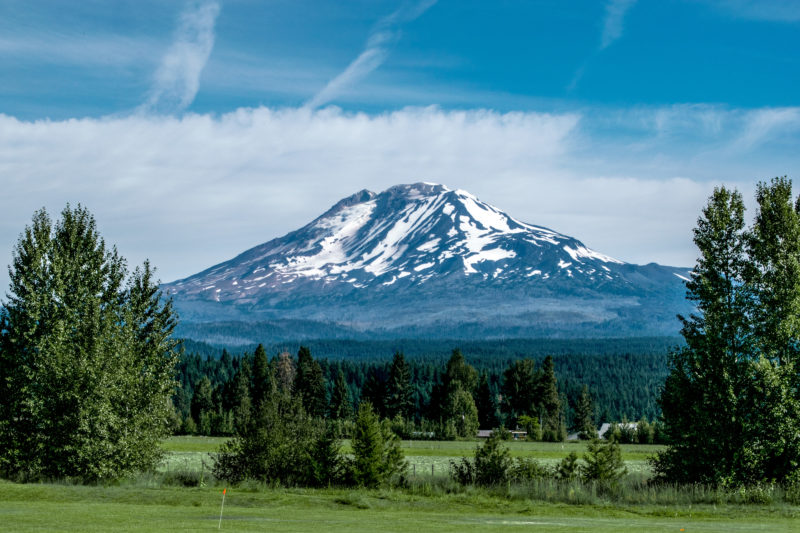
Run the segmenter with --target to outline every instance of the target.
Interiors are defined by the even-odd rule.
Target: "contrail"
[[[435,4],[439,0],[425,0],[412,4],[407,3],[386,17],[378,21],[371,31],[363,51],[347,68],[333,79],[320,91],[303,106],[312,109],[319,107],[331,101],[346,88],[354,84],[379,67],[388,56],[391,46],[400,39],[400,27],[405,23],[413,21]]]
[[[157,112],[172,113],[183,111],[192,103],[199,89],[199,79],[213,47],[215,38],[214,26],[221,7],[216,1],[206,1],[194,2],[182,13],[173,43],[162,59],[161,63],[154,77],[154,82],[146,102],[139,107],[139,111],[147,113]]]

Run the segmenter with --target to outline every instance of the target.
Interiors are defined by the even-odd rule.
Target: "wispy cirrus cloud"
[[[396,44],[400,37],[400,29],[403,24],[413,21],[434,5],[439,0],[422,0],[411,3],[405,3],[394,12],[378,21],[371,31],[368,38],[364,49],[355,60],[350,63],[347,68],[333,79],[306,103],[305,107],[314,109],[332,101],[349,87],[353,85],[379,67],[389,55],[391,47]]]
[[[796,22],[800,21],[800,3],[796,0],[706,0],[714,6],[739,18],[777,22]]]
[[[636,4],[637,0],[611,0],[606,4],[606,8],[600,47],[601,50],[606,48],[623,35],[624,19],[627,12]]]
[[[577,68],[567,88],[570,92],[574,90],[582,78],[591,59],[608,47],[622,36],[624,28],[624,22],[625,16],[632,7],[636,4],[637,0],[609,0],[606,5],[600,44],[596,51]]]
[[[142,112],[170,113],[183,111],[192,103],[199,89],[200,76],[207,62],[213,47],[215,38],[214,26],[220,10],[219,4],[212,0],[192,2],[183,12],[172,44],[163,57],[154,77],[153,84],[146,101],[138,110]]]

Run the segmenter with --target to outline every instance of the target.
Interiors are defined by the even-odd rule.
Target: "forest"
[[[592,401],[592,422],[597,425],[607,422],[656,420],[660,412],[657,401],[660,387],[667,374],[667,357],[670,347],[679,346],[679,338],[643,338],[639,339],[584,339],[580,340],[520,339],[489,341],[427,341],[419,340],[385,341],[312,341],[303,346],[260,346],[251,352],[235,353],[187,340],[178,368],[180,386],[172,399],[176,409],[175,432],[185,434],[228,435],[235,431],[236,383],[244,378],[252,392],[255,354],[263,351],[275,366],[283,362],[296,368],[300,350],[311,354],[324,353],[327,357],[312,357],[321,375],[321,402],[329,407],[320,414],[331,416],[331,403],[335,400],[337,381],[341,374],[352,414],[362,399],[368,399],[380,415],[391,418],[398,414],[386,406],[393,365],[399,354],[407,367],[409,407],[403,416],[417,432],[434,433],[438,439],[449,435],[441,429],[442,412],[436,407],[442,403],[441,390],[447,378],[447,365],[453,353],[463,354],[465,366],[471,368],[477,378],[469,392],[476,405],[480,429],[490,429],[503,425],[511,430],[516,423],[505,401],[506,377],[520,360],[529,361],[531,404],[540,404],[543,392],[537,384],[547,357],[552,362],[560,413],[565,430],[579,429],[576,414],[584,385]]]

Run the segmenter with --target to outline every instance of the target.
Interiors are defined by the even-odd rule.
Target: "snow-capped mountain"
[[[292,319],[323,322],[362,332],[371,331],[463,335],[465,327],[477,335],[540,334],[568,334],[576,329],[603,335],[618,322],[629,322],[623,330],[641,330],[640,334],[676,332],[675,310],[685,311],[683,281],[689,277],[689,270],[653,265],[630,265],[590,249],[576,239],[546,228],[521,222],[463,190],[453,190],[438,184],[419,183],[395,186],[379,194],[364,190],[344,199],[303,228],[246,251],[235,258],[190,277],[164,286],[173,297],[185,320],[270,321]],[[638,310],[653,316],[634,316]],[[669,325],[656,323],[667,318]]]

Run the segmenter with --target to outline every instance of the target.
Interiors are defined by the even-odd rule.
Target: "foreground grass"
[[[421,495],[406,491],[275,489],[254,486],[228,490],[221,529],[231,531],[293,531],[372,532],[376,530],[403,532],[523,531],[536,527],[548,531],[585,531],[594,533],[627,529],[662,531],[796,531],[800,511],[797,507],[724,505],[676,506],[595,504],[591,505],[552,504],[490,495],[484,492],[440,493]],[[179,488],[162,486],[142,479],[125,485],[106,487],[0,483],[0,520],[4,530],[17,531],[65,530],[74,531],[172,531],[218,529],[222,487]]]

